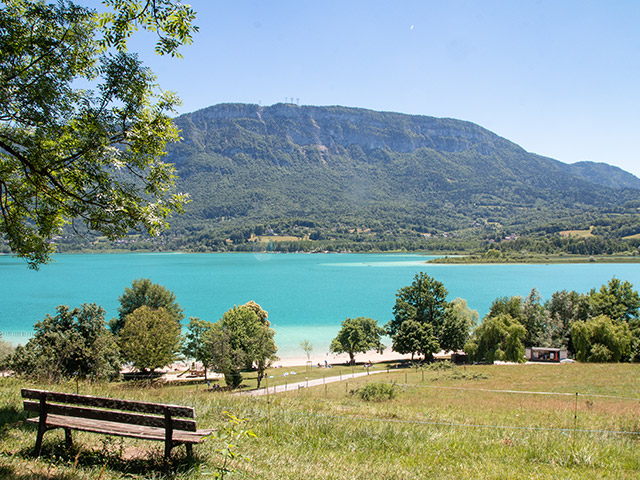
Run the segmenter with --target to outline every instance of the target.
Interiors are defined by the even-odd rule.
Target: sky
[[[586,160],[613,164],[640,177],[640,151],[636,146],[640,137],[640,1],[600,0],[523,1],[401,0],[193,0],[189,2],[198,13],[199,32],[191,45],[182,48],[183,59],[156,56],[140,35],[130,46],[156,74],[162,89],[176,91],[184,102],[178,113],[190,112],[220,103],[237,102],[267,105],[288,101],[302,105],[338,105],[429,116],[454,118],[473,122],[522,146],[526,150],[568,163]]]

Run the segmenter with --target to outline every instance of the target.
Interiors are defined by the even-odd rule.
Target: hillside
[[[635,217],[640,201],[640,179],[613,167],[594,164],[567,164],[527,152],[517,145],[477,125],[463,121],[341,107],[321,107],[280,104],[268,107],[243,104],[221,104],[180,116],[174,120],[182,131],[183,142],[170,147],[167,159],[178,167],[180,190],[189,192],[193,200],[185,215],[174,218],[172,237],[216,248],[231,237],[234,244],[243,243],[254,234],[276,233],[294,235],[302,238],[381,242],[455,236],[485,238],[492,235],[523,234],[541,230],[585,227],[604,215],[627,213]]]

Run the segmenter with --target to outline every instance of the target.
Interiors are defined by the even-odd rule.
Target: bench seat
[[[163,428],[129,424],[100,420],[70,417],[61,415],[47,414],[46,424],[48,428],[69,428],[75,430],[82,431],[149,440],[161,441],[165,441],[166,430]],[[173,443],[178,444],[195,444],[200,443],[204,440],[206,436],[211,434],[213,430],[199,430],[195,432],[187,432],[174,430],[172,437]],[[39,424],[39,417],[26,419],[28,423]]]

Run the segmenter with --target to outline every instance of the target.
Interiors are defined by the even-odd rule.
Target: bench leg
[[[73,446],[72,434],[71,429],[65,428],[65,446],[68,450],[72,448]]]
[[[46,431],[46,427],[42,426],[44,425],[39,425],[34,451],[34,455],[35,457],[39,457],[41,453],[42,444],[43,440],[43,436]]]
[[[187,453],[187,457],[190,461],[193,457],[193,445],[189,443],[185,443],[186,453]]]
[[[173,447],[173,443],[171,440],[167,440],[166,442],[165,440],[164,459],[164,467],[167,472],[169,467],[169,462],[171,451]]]

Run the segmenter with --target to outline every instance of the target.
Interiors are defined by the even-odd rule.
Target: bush
[[[377,383],[369,383],[355,392],[362,400],[377,402],[394,399],[397,395],[397,390],[395,384]]]
[[[102,379],[112,379],[118,377],[120,372],[120,360],[113,335],[106,329],[105,310],[95,304],[85,304],[73,309],[63,305],[57,307],[56,316],[46,315],[45,319],[34,325],[34,334],[24,346],[19,345],[4,363],[17,374],[29,377],[41,377],[56,381],[77,375],[81,378]]]

